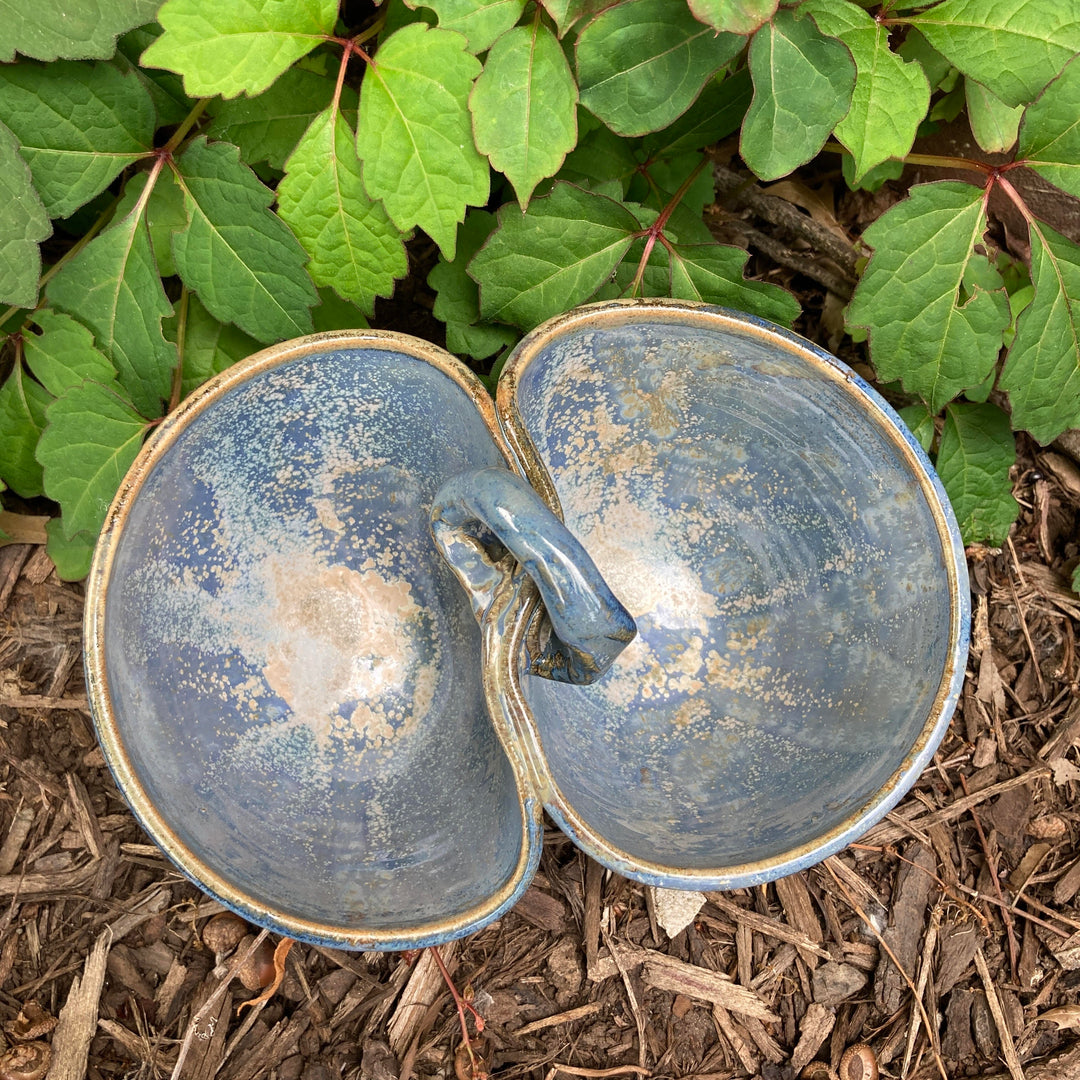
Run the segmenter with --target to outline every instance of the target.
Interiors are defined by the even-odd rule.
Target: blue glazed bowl
[[[588,853],[622,874],[665,887],[724,889],[758,884],[810,866],[854,840],[896,804],[926,766],[949,724],[962,685],[968,645],[969,593],[963,545],[947,498],[924,452],[886,402],[843,363],[790,332],[737,312],[674,301],[617,302],[580,309],[542,325],[519,344],[499,380],[498,411],[523,463],[538,458],[546,468],[533,485],[560,514],[636,621],[638,634],[603,679],[588,687],[530,679],[521,668],[521,640],[508,639],[502,664],[506,689],[502,714],[527,752],[549,813]]]
[[[638,880],[676,887],[734,887],[775,878],[835,852],[881,817],[913,783],[946,729],[962,680],[968,622],[966,569],[955,523],[928,461],[890,408],[843,365],[792,334],[730,311],[675,302],[628,302],[579,309],[526,336],[506,366],[496,405],[466,368],[440,350],[402,335],[365,331],[319,335],[267,349],[211,381],[161,424],[122,484],[97,550],[88,590],[86,648],[89,693],[101,743],[121,789],[151,836],[192,880],[252,921],[293,937],[351,948],[395,949],[436,943],[474,931],[506,910],[528,885],[540,855],[542,807],[592,856]]]

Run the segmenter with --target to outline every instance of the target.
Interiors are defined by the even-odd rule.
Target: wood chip
[[[515,905],[513,911],[531,924],[541,930],[562,934],[567,928],[567,914],[565,904],[557,898],[532,885]]]
[[[812,942],[819,944],[823,941],[821,925],[814,908],[804,875],[800,874],[792,874],[774,881],[774,886],[788,923],[799,931]],[[803,961],[811,968],[815,967],[820,953],[808,948],[798,946]]]
[[[421,951],[388,1024],[388,1041],[391,1048],[400,1061],[423,1024],[427,1011],[440,995],[447,991],[446,983],[429,948]],[[459,943],[455,941],[439,947],[441,956],[448,971],[452,974],[456,966]]]
[[[10,874],[17,862],[23,846],[28,836],[35,818],[35,813],[33,809],[27,806],[20,806],[16,811],[11,824],[0,849],[0,877]]]
[[[531,1035],[551,1027],[574,1022],[594,1015],[602,1011],[605,1006],[600,1002],[594,1002],[555,1015],[533,1021],[511,1032],[516,1038]]]
[[[759,1073],[760,1057],[756,1052],[747,1033],[739,1026],[722,1006],[713,1004],[713,1018],[721,1035],[728,1043],[746,1073],[754,1077]]]
[[[818,926],[818,941],[814,940],[802,931],[780,921],[740,906],[720,893],[708,893],[710,902],[739,923],[744,923],[753,930],[771,938],[789,943],[810,954],[826,960],[831,959],[831,954],[819,943],[821,939],[820,926]]]
[[[642,967],[642,977],[646,983],[658,989],[684,994],[693,998],[719,1005],[731,1012],[769,1022],[778,1022],[779,1018],[758,994],[731,981],[728,976],[689,964],[665,954],[651,952]]]
[[[889,925],[883,932],[882,937],[910,979],[915,969],[919,954],[930,891],[934,884],[935,859],[932,851],[920,845],[911,845],[905,852],[906,861],[899,870]],[[877,1002],[883,1013],[890,1015],[899,1009],[908,990],[907,983],[887,953],[882,955],[875,981],[875,991]]]
[[[60,1012],[52,1040],[53,1057],[46,1080],[82,1080],[86,1076],[90,1044],[97,1031],[99,1002],[105,978],[108,954],[113,940],[112,932],[107,927],[97,938],[86,960],[82,975],[74,978],[65,1003]]]
[[[1012,1080],[1026,1080],[1023,1067],[1018,1057],[1013,1039],[997,991],[980,947],[974,954],[975,965],[986,992],[986,997],[998,1034],[1004,1059]]]
[[[812,1003],[808,1007],[799,1025],[800,1038],[793,1052],[790,1064],[792,1069],[797,1072],[802,1070],[813,1059],[831,1032],[836,1022],[836,1012],[818,1003]]]

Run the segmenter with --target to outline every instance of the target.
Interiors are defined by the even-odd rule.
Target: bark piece
[[[46,1080],[82,1080],[86,1075],[90,1045],[98,1026],[98,1007],[106,973],[107,958],[113,939],[111,931],[107,927],[95,941],[85,963],[82,977],[76,976],[72,983],[66,1002],[60,1012],[52,1043],[53,1056]]]
[[[907,862],[903,863],[898,875],[889,925],[881,935],[910,979],[913,977],[918,958],[930,892],[934,882],[935,861],[933,853],[921,844],[914,844],[905,851]],[[882,1012],[889,1016],[898,1010],[908,989],[907,984],[890,957],[885,953],[879,963],[875,982],[876,1000]]]
[[[794,1070],[799,1071],[813,1059],[830,1034],[836,1022],[836,1013],[819,1002],[810,1004],[800,1023],[800,1038],[792,1054],[791,1065]]]

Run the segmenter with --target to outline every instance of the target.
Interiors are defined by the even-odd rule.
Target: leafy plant
[[[440,253],[429,280],[450,349],[497,373],[499,354],[540,321],[577,304],[614,295],[662,295],[725,304],[793,325],[800,306],[784,289],[743,276],[748,252],[716,243],[702,216],[713,195],[707,148],[737,132],[741,160],[764,181],[785,177],[825,152],[840,154],[850,186],[874,187],[912,162],[969,170],[974,180],[918,184],[865,231],[870,254],[847,314],[879,374],[919,402],[903,414],[933,453],[968,540],[1002,541],[1017,510],[1008,488],[1016,428],[1045,443],[1080,420],[1080,247],[1034,216],[1012,180],[1025,168],[1068,194],[1080,195],[1080,10],[1072,0],[952,0],[874,5],[863,0],[434,0],[388,0],[381,6],[325,0],[107,0],[83,7],[16,0],[0,28],[0,300],[6,376],[0,390],[0,481],[18,496],[59,502],[47,547],[64,577],[83,576],[111,497],[147,432],[194,387],[261,345],[323,328],[360,326],[409,270],[407,242],[421,229]],[[1003,165],[913,154],[915,136],[963,108],[984,151],[1016,150]],[[1030,261],[1017,267],[986,238],[991,192],[1001,191],[1019,207],[1030,229]]]

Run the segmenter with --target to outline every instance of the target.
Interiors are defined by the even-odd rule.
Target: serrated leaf
[[[17,53],[39,60],[50,61],[60,58],[79,59],[105,59],[115,51],[117,35],[154,19],[160,0],[110,0],[106,3],[88,2],[73,3],[69,0],[5,0],[0,25],[0,62],[10,62]]]
[[[184,329],[184,341],[181,376],[181,396],[185,397],[207,380],[242,359],[260,350],[261,344],[233,325],[220,322],[212,316],[194,294],[189,294]],[[176,340],[178,328],[175,319],[166,324],[166,332],[171,340]]]
[[[43,494],[42,469],[35,456],[35,449],[45,425],[45,410],[52,399],[46,390],[27,376],[21,364],[17,363],[0,389],[0,477],[5,484],[22,497],[30,498]]]
[[[615,201],[562,182],[556,184],[548,197],[535,199],[526,214],[515,204],[505,204],[498,214],[499,226],[469,265],[469,272],[480,285],[480,314],[488,321],[511,323],[527,331],[550,317],[587,300],[617,267],[641,225],[631,212]]]
[[[1009,393],[1014,427],[1029,431],[1041,444],[1049,443],[1066,429],[1080,425],[1080,247],[1040,222],[1029,223],[1032,282],[1035,296],[1017,319],[1016,333],[998,386]]]
[[[483,69],[472,90],[470,102],[476,148],[489,157],[492,166],[509,177],[521,206],[525,209],[538,181],[555,174],[577,141],[577,87],[562,48],[552,32],[543,24],[535,22],[509,30],[492,46]]]
[[[381,203],[369,199],[362,184],[360,164],[355,151],[355,134],[341,113],[333,106],[315,119],[286,164],[286,173],[277,190],[280,217],[288,224],[310,257],[308,270],[316,284],[329,286],[371,316],[376,296],[392,296],[395,280],[408,274],[408,262],[402,235],[388,217]]]
[[[249,165],[264,161],[281,170],[313,120],[330,105],[335,91],[335,79],[300,67],[287,70],[266,92],[254,97],[244,96],[215,104],[213,120],[207,129],[209,137],[233,143],[240,148],[242,159]],[[351,124],[355,121],[358,99],[356,91],[343,85],[339,107]]]
[[[34,313],[33,318],[41,333],[23,333],[24,358],[26,365],[51,396],[59,397],[70,388],[88,379],[107,383],[116,377],[116,371],[106,356],[94,347],[93,335],[87,328],[68,315],[46,309]]]
[[[38,444],[37,456],[44,468],[45,493],[61,505],[63,537],[70,539],[83,532],[95,536],[99,533],[109,506],[124,476],[140,449],[148,424],[125,397],[118,385],[84,382],[53,402],[47,409],[48,424]]]
[[[1032,101],[1043,87],[1080,51],[1080,14],[1075,5],[1054,0],[946,0],[906,20],[917,27],[933,46],[966,76],[986,86],[1008,105],[1016,106]]]
[[[995,406],[986,404],[956,404],[948,406],[936,467],[956,516],[964,544],[987,542],[995,546],[1004,543],[1010,526],[1017,516],[1019,508],[1011,493],[1010,470],[1015,460],[1015,441],[1006,415]]]
[[[749,65],[755,92],[742,127],[740,146],[744,162],[762,179],[770,180],[784,176],[816,155],[839,121],[848,113],[856,78],[856,68],[848,48],[837,39],[823,36],[810,18],[796,19],[791,10],[783,9],[754,35],[749,49]]]
[[[383,202],[391,219],[403,233],[418,225],[432,238],[446,257],[453,259],[457,227],[469,205],[483,205],[488,199],[490,179],[487,161],[474,146],[471,117],[466,103],[474,80],[481,70],[479,61],[466,50],[466,39],[458,33],[415,23],[400,29],[381,45],[364,79],[359,110],[357,152],[363,164],[363,180],[369,194]]]
[[[196,103],[184,93],[182,80],[173,73],[162,70],[145,70],[138,66],[141,55],[161,34],[161,28],[156,23],[134,28],[119,39],[112,63],[125,73],[132,72],[140,81],[152,98],[157,115],[157,125],[161,127],[181,123]]]
[[[590,18],[611,5],[611,0],[542,0],[543,6],[556,24],[560,38],[564,36],[570,27],[582,19]]]
[[[749,254],[745,249],[719,244],[701,245],[674,245],[669,253],[671,268],[671,297],[722,305],[745,311],[790,327],[801,312],[800,305],[792,294],[777,286],[744,278],[743,273]]]
[[[1028,107],[1020,125],[1017,158],[1055,185],[1075,196],[1080,197],[1080,62],[1072,61],[1046,89],[1037,101]]]
[[[915,27],[909,29],[897,52],[906,61],[918,63],[922,68],[932,91],[939,89],[948,76],[955,71],[950,62],[931,46],[924,36]]]
[[[866,12],[845,0],[810,0],[799,9],[811,15],[822,33],[839,39],[850,51],[855,63],[857,74],[849,111],[835,127],[836,138],[853,153],[855,164],[854,176],[857,183],[871,169],[888,159],[902,157],[911,151],[919,124],[925,117],[929,106],[930,88],[920,64],[906,62],[889,48],[889,29]]]
[[[446,324],[447,349],[456,354],[468,355],[478,360],[485,359],[518,339],[519,333],[510,326],[480,322],[479,288],[475,280],[467,273],[466,266],[496,227],[495,215],[486,211],[472,210],[459,228],[456,259],[449,262],[442,257],[428,275],[427,282],[437,293],[432,313]]]
[[[1008,303],[999,275],[975,249],[987,227],[984,192],[970,184],[950,181],[912,186],[909,197],[889,210],[863,233],[864,241],[875,249],[848,309],[848,322],[869,329],[872,361],[882,381],[902,380],[905,389],[922,397],[935,413],[965,388],[979,384],[995,365],[1009,319]]]
[[[156,114],[148,92],[134,75],[125,75],[109,63],[90,64],[66,61],[45,65],[29,62],[0,67],[0,116],[20,141],[20,153],[30,166],[36,188],[50,217],[66,217],[103,190],[126,166],[151,153]]]
[[[970,127],[978,145],[987,153],[1000,153],[1009,150],[1017,140],[1018,127],[1024,111],[1022,106],[1013,107],[1005,104],[985,87],[969,79],[965,79],[965,96]]]
[[[229,99],[242,92],[257,96],[288,68],[333,33],[338,10],[338,0],[216,0],[209,4],[202,0],[167,0],[156,16],[165,32],[142,54],[141,65],[166,69],[182,75],[186,93],[194,98],[220,95]]]
[[[436,12],[439,27],[464,34],[468,40],[469,51],[476,55],[488,50],[498,38],[516,24],[524,9],[525,0],[424,0],[423,6]],[[421,6],[418,0],[405,0],[412,9]]]
[[[711,146],[738,129],[742,122],[752,98],[752,85],[748,71],[744,68],[727,78],[710,80],[694,104],[672,124],[657,132],[646,135],[642,141],[643,148],[649,160],[669,157]]]
[[[147,201],[144,214],[149,232],[153,254],[161,277],[173,276],[176,272],[172,257],[171,247],[173,234],[188,225],[183,193],[176,183],[171,170],[162,170],[158,175]],[[140,173],[131,177],[125,184],[121,199],[116,208],[115,216],[119,218],[128,215],[142,197],[149,174]]]
[[[898,410],[899,415],[925,452],[930,453],[935,435],[934,417],[925,404],[921,403],[903,407]]]
[[[41,266],[39,242],[51,235],[52,227],[47,214],[33,186],[29,168],[19,153],[18,139],[0,122],[0,303],[32,308],[36,304]]]
[[[90,570],[97,536],[83,531],[70,538],[65,537],[61,518],[52,518],[46,524],[46,553],[53,562],[58,576],[62,581],[79,581],[86,577]]]
[[[745,35],[751,34],[771,18],[777,9],[779,0],[689,0],[689,7],[695,18],[716,30]]]
[[[581,30],[575,49],[580,102],[619,135],[640,135],[667,127],[695,101],[708,79],[730,61],[744,45],[745,39],[733,34],[719,34],[697,21],[683,5],[664,0],[628,0],[602,12]]]
[[[58,271],[48,286],[46,296],[53,306],[74,316],[93,331],[97,347],[111,360],[118,373],[119,382],[135,405],[147,418],[160,415],[163,400],[168,398],[172,371],[176,361],[175,349],[163,338],[160,321],[172,313],[172,307],[165,295],[154,259],[144,215],[147,189],[132,211],[112,224]]]
[[[268,208],[274,196],[240,160],[238,148],[226,143],[211,143],[199,137],[176,159],[177,181],[184,194],[189,226],[173,235],[173,259],[184,284],[196,292],[209,311],[221,321],[232,322],[264,344],[311,332],[310,307],[318,297],[304,266],[305,252],[286,224]]]

